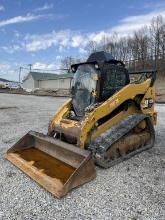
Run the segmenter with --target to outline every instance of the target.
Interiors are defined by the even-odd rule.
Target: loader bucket
[[[6,158],[7,159],[42,186],[54,195],[59,198],[65,195],[70,190],[91,180],[96,177],[96,173],[94,163],[91,156],[90,152],[79,148],[73,145],[66,143],[36,132],[31,131],[22,138],[11,148],[7,151]]]

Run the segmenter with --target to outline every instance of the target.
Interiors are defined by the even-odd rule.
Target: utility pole
[[[21,74],[23,67],[20,67],[19,70],[19,86],[21,83]]]
[[[29,68],[30,73],[32,69],[32,64],[28,64]]]

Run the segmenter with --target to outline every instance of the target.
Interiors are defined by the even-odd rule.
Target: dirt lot
[[[68,97],[70,96],[70,92],[69,89],[53,89],[55,90],[51,89],[37,89],[34,91],[28,92],[22,89],[0,89],[0,93],[15,94],[29,95],[44,96],[60,97]]]
[[[159,103],[164,103],[165,105],[165,78],[161,78],[159,77],[156,81],[155,85],[156,91],[156,101]]]
[[[162,88],[156,90],[156,99],[157,103],[161,103],[165,104],[165,88],[160,89]]]
[[[156,127],[156,143],[154,148],[146,152],[144,152],[112,168],[105,170],[97,167],[97,177],[94,181],[84,185],[68,194],[65,198],[58,200],[42,188],[4,159],[4,155],[7,149],[11,146],[22,136],[31,129],[46,133],[49,119],[57,108],[66,100],[64,98],[29,96],[9,94],[0,94],[0,219],[101,219],[148,219],[152,219],[165,220],[165,138],[165,105],[157,104],[158,116],[158,124]]]

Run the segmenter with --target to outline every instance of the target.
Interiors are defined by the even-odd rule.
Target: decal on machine
[[[114,108],[119,102],[119,99],[116,99],[112,101],[109,105],[110,108]]]

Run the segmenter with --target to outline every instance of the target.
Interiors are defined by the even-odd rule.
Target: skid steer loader
[[[50,121],[47,135],[31,131],[22,138],[11,148],[7,151],[6,158],[37,182],[58,198],[62,197],[70,190],[91,180],[96,177],[95,164],[104,168],[108,168],[141,152],[150,148],[154,145],[154,126],[157,120],[157,114],[154,109],[155,94],[154,85],[156,77],[156,71],[146,71],[129,73],[122,62],[114,59],[109,53],[101,52],[97,52],[90,55],[86,62],[72,65],[71,69],[74,75],[71,87],[72,98],[70,99],[61,107],[57,111]]]

